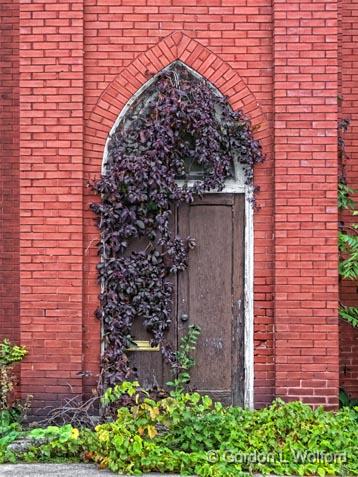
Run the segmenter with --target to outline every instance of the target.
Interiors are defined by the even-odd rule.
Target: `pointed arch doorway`
[[[244,182],[243,172],[238,164],[233,164],[232,175],[226,182],[224,190],[219,193],[208,193],[190,205],[181,205],[173,210],[172,227],[179,236],[194,236],[198,245],[190,254],[189,268],[174,278],[175,299],[172,314],[172,325],[167,339],[175,350],[190,324],[200,325],[201,333],[195,353],[196,364],[191,377],[191,387],[201,392],[209,394],[226,404],[252,405],[252,252],[252,209],[249,203],[251,192]],[[163,361],[160,351],[149,347],[150,335],[138,324],[134,329],[134,337],[139,347],[130,352],[131,364],[137,369],[140,381],[146,386],[162,385],[171,378],[169,367]],[[111,136],[120,124],[124,129],[129,118],[138,116],[151,94],[155,94],[155,76],[145,84],[127,103],[118,117],[107,140],[104,153],[103,170],[105,170]],[[196,180],[201,175],[195,164],[188,164],[186,181]],[[194,77],[202,77],[178,60],[166,68],[185,67]]]

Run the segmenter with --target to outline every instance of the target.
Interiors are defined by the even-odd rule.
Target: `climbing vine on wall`
[[[244,165],[247,184],[253,184],[253,166],[263,160],[260,144],[253,137],[249,122],[241,111],[233,111],[226,98],[220,95],[211,85],[178,62],[158,75],[147,89],[131,106],[111,136],[108,145],[108,156],[102,177],[91,185],[101,200],[90,206],[97,216],[101,239],[99,246],[100,262],[97,267],[101,286],[100,305],[96,313],[102,323],[104,346],[102,365],[105,387],[133,375],[125,350],[133,344],[132,325],[139,320],[151,334],[153,346],[159,344],[166,359],[174,366],[174,355],[164,341],[171,321],[173,286],[170,276],[188,268],[188,251],[196,245],[193,237],[177,237],[169,224],[173,208],[182,203],[189,203],[207,191],[223,189],[225,180],[232,175],[234,162]]]
[[[358,224],[353,220],[343,220],[344,217],[342,213],[340,216],[338,240],[339,252],[339,275],[341,280],[347,280],[358,281]],[[358,212],[355,200],[353,198],[358,191],[348,186],[346,175],[346,164],[348,159],[345,146],[344,135],[348,129],[350,121],[346,119],[341,119],[338,125],[339,181],[338,188],[338,206],[341,211],[349,211],[353,216],[357,216]],[[339,314],[341,318],[347,321],[354,327],[358,327],[358,306],[349,306],[340,302]],[[347,213],[345,218],[347,219]]]

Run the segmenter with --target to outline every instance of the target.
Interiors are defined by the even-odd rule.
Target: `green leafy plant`
[[[340,317],[348,322],[354,327],[358,327],[358,307],[353,306],[351,307],[341,305],[339,309],[339,313]]]
[[[349,407],[353,408],[358,407],[358,399],[352,399],[348,394],[342,387],[339,392],[339,397],[340,407]]]
[[[115,472],[131,474],[146,472],[180,473],[190,475],[225,477],[241,476],[244,472],[283,475],[358,475],[358,413],[353,409],[345,408],[336,413],[325,411],[321,408],[315,409],[298,401],[286,404],[278,400],[269,407],[254,411],[235,407],[225,407],[198,393],[181,393],[158,401],[138,395],[134,406],[119,409],[117,420],[96,427],[95,438],[91,437],[85,457]]]
[[[22,346],[12,345],[8,339],[4,339],[0,344],[0,366],[7,366],[20,361],[26,356],[27,350]]]
[[[104,407],[112,404],[120,400],[123,396],[127,395],[131,397],[139,393],[140,385],[138,381],[124,381],[114,386],[107,389],[103,394],[101,398],[101,403]]]
[[[338,185],[338,208],[341,209],[351,210],[354,211],[356,205],[354,199],[351,197],[358,192],[357,190],[351,188],[346,184],[344,182],[340,182]]]
[[[339,271],[342,278],[346,280],[353,280],[358,278],[358,224],[350,224],[349,227],[347,226],[344,231],[340,232],[339,237],[339,248],[342,258],[339,265]],[[351,234],[347,232],[348,227],[351,232]]]
[[[0,433],[0,448],[5,447],[12,442],[18,438],[22,435],[22,430],[20,424],[17,422],[13,422],[12,417],[10,414],[3,413],[1,416]],[[7,420],[6,418],[7,415]]]
[[[16,378],[13,367],[15,363],[19,362],[26,356],[27,352],[24,347],[13,345],[5,338],[0,344],[0,463],[6,461],[12,462],[16,460],[13,452],[7,450],[7,446],[17,439],[22,435],[22,431],[20,423],[29,406],[30,397],[23,402],[13,398],[13,392],[16,382]]]
[[[49,426],[45,428],[38,428],[34,429],[27,434],[27,437],[34,441],[33,445],[22,455],[22,459],[26,461],[44,461],[60,459],[75,460],[79,460],[81,456],[83,442],[80,438],[80,431],[69,424],[62,426]]]
[[[358,223],[341,220],[339,226],[338,238],[339,258],[339,275],[341,280],[347,280],[358,281]],[[345,146],[344,135],[349,126],[349,120],[343,118],[338,125],[338,136],[340,175],[338,187],[338,207],[340,211],[348,211],[353,217],[358,215],[356,208],[356,203],[353,197],[358,191],[348,186],[347,183],[345,169],[347,158]],[[348,322],[354,327],[358,327],[358,307],[341,303],[339,309],[339,316]]]
[[[341,222],[338,238],[338,244],[340,256],[339,265],[339,275],[342,280],[351,280],[356,281],[358,278],[358,224]],[[350,197],[355,191],[341,184],[341,191],[339,194],[339,206],[344,208],[350,210],[353,216],[358,215],[358,211],[355,210],[355,201]],[[347,320],[353,327],[358,327],[358,306],[348,306],[342,303],[341,304],[339,310],[339,314],[341,318]]]
[[[6,448],[16,440],[22,437],[24,434],[20,424],[21,412],[19,405],[13,404],[11,407],[9,404],[8,408],[0,410],[0,464],[6,462],[16,462],[16,455],[11,451]]]
[[[111,420],[116,418],[118,409],[125,406],[132,406],[135,402],[134,400],[137,395],[147,396],[149,397],[150,392],[141,387],[138,381],[124,381],[111,387],[107,388],[100,399],[100,402],[102,406],[101,411],[103,419]]]
[[[13,400],[12,393],[16,383],[16,378],[13,367],[15,363],[19,362],[26,356],[27,352],[25,348],[21,346],[13,345],[5,338],[0,344],[0,427],[2,423],[10,418],[13,420],[18,420],[23,412],[28,408],[28,402],[23,403]]]
[[[183,475],[197,475],[201,477],[237,477],[246,473],[286,475],[358,475],[358,408],[345,407],[335,413],[319,408],[314,409],[300,402],[285,403],[279,400],[265,408],[253,410],[236,407],[226,407],[208,397],[195,393],[182,392],[158,400],[150,399],[135,382],[124,383],[114,391],[107,393],[106,402],[124,395],[131,394],[133,405],[119,408],[116,420],[98,425],[94,432],[88,429],[77,429],[70,425],[34,429],[26,432],[14,429],[18,437],[26,437],[31,443],[23,452],[7,446],[13,441],[14,434],[0,445],[0,463],[22,461],[33,462],[94,461],[101,467],[123,474],[140,474],[144,472],[179,473]]]
[[[123,406],[129,406],[133,405],[138,397],[159,399],[167,396],[168,392],[163,389],[143,389],[138,381],[124,381],[106,389],[100,400],[104,417],[116,417],[117,410]],[[174,354],[173,360],[175,364],[172,368],[173,380],[166,383],[167,386],[172,389],[171,394],[174,395],[182,393],[186,390],[190,382],[190,371],[195,365],[195,361],[192,356],[192,352],[195,350],[198,338],[200,334],[200,328],[195,325],[190,325],[186,334],[181,337],[178,350]]]
[[[61,426],[48,426],[44,428],[37,428],[26,431],[21,429],[18,424],[16,429],[12,423],[13,428],[8,427],[7,431],[0,441],[0,464],[6,462],[17,462],[21,461],[30,462],[62,462],[66,461],[75,462],[81,461],[94,433],[89,429],[84,428],[80,430],[69,424]],[[17,443],[13,441],[20,439]]]
[[[175,353],[177,367],[174,367],[173,372],[177,374],[173,380],[166,383],[169,387],[173,388],[173,393],[183,393],[190,381],[190,371],[195,365],[195,361],[191,354],[195,349],[200,333],[200,328],[196,325],[190,325],[187,334],[182,336],[178,349]]]

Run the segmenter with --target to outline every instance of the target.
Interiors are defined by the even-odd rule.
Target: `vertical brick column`
[[[313,404],[321,403],[329,407],[337,406],[338,384],[338,326],[337,311],[338,291],[337,268],[337,75],[337,2],[330,0],[315,2],[304,0],[274,0],[274,63],[275,67],[274,88],[275,140],[275,303],[276,390],[276,394],[287,399],[300,399]]]
[[[17,342],[19,338],[19,205],[19,146],[18,131],[19,109],[18,81],[19,43],[19,5],[17,0],[6,0],[0,2],[0,340],[6,337]]]
[[[58,403],[64,396],[82,392],[82,380],[77,374],[82,368],[82,235],[83,151],[82,147],[83,125],[83,0],[20,0],[20,224],[20,259],[21,281],[20,302],[21,342],[28,347],[29,355],[22,367],[22,394],[34,394],[34,408]]]

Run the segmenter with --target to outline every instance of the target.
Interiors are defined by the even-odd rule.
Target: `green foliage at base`
[[[12,408],[16,408],[16,404],[11,400],[11,394],[14,388],[16,382],[16,378],[13,369],[13,365],[17,362],[19,362],[26,356],[27,352],[25,348],[21,346],[13,345],[6,338],[0,342],[0,412],[6,411],[10,412]]]
[[[14,364],[21,361],[26,355],[27,351],[24,347],[11,344],[8,339],[4,339],[0,344],[0,462],[5,459],[11,461],[16,458],[12,453],[7,450],[7,446],[17,439],[21,436],[21,427],[19,423],[28,408],[30,397],[23,402],[15,399],[13,394],[16,383],[16,376],[13,368]]]
[[[184,393],[172,395],[157,402],[140,394],[134,394],[135,404],[130,407],[121,407],[116,420],[98,425],[95,430],[73,428],[70,424],[61,427],[51,426],[21,433],[23,437],[32,438],[33,444],[23,452],[10,451],[7,446],[14,436],[0,442],[0,463],[18,461],[35,462],[94,461],[102,468],[108,468],[117,473],[138,474],[145,472],[177,473],[207,477],[236,477],[246,472],[283,475],[358,475],[358,408],[345,408],[335,413],[313,408],[300,402],[284,403],[278,400],[269,407],[254,411],[237,407],[226,407],[207,396],[202,396],[197,393]],[[132,393],[137,383],[127,383],[126,390]]]
[[[18,424],[16,428],[8,426],[8,432],[0,440],[0,464],[6,462],[17,462],[21,461],[26,462],[78,462],[82,460],[82,456],[85,449],[85,442],[92,431],[86,429],[78,430],[69,424],[62,426],[49,426],[45,428],[38,428],[28,431],[22,430]],[[15,450],[8,445],[20,440],[26,444],[22,450],[20,444]]]
[[[201,477],[235,477],[246,474],[309,475],[358,475],[358,407],[341,389],[340,398],[342,409],[335,413],[313,408],[300,402],[285,403],[278,400],[268,407],[258,410],[251,410],[238,407],[225,407],[220,403],[198,393],[186,391],[190,378],[190,372],[195,363],[191,353],[195,347],[200,330],[192,326],[187,336],[182,339],[177,354],[178,370],[172,381],[168,384],[172,391],[163,393],[162,398],[153,399],[150,391],[146,390],[136,381],[126,381],[106,390],[101,400],[104,409],[103,418],[109,421],[98,425],[95,429],[75,428],[70,424],[25,430],[21,428],[19,418],[4,392],[6,408],[0,409],[0,464],[6,462],[72,462],[89,461],[118,473],[135,475],[145,472],[179,473],[185,475],[197,475]],[[17,352],[5,366],[23,358],[22,352]],[[111,414],[105,411],[111,407]]]
[[[215,403],[207,396],[202,396],[197,393],[187,393],[174,397],[169,397],[158,402],[145,398],[132,407],[119,409],[117,421],[97,426],[94,438],[89,446],[88,457],[115,472],[133,474],[145,472],[173,472],[203,476],[237,476],[244,472],[285,475],[358,475],[358,415],[355,410],[347,408],[335,413],[325,411],[321,408],[313,409],[307,405],[297,402],[286,404],[279,400],[266,408],[254,411],[235,407],[224,407],[219,403]]]

